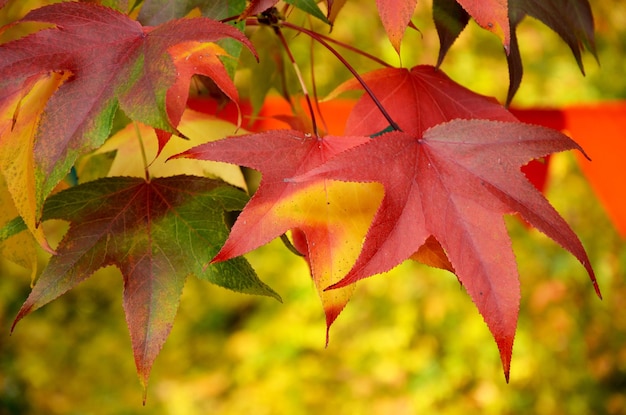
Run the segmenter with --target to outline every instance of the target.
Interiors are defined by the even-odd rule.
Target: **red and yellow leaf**
[[[344,150],[368,141],[367,137],[330,137],[318,138],[295,130],[278,130],[264,133],[229,138],[204,144],[176,156],[233,163],[259,170],[262,174],[260,186],[239,216],[226,242],[213,261],[221,261],[242,255],[280,236],[289,230],[298,229],[305,234],[307,251],[305,255],[309,261],[313,279],[322,301],[329,327],[350,298],[353,288],[347,287],[336,293],[325,293],[324,289],[344,276],[356,259],[360,245],[382,196],[382,189],[377,184],[356,186],[324,180],[308,183],[292,183],[285,179],[305,172]]]

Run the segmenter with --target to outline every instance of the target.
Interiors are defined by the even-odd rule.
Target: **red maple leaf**
[[[212,262],[222,261],[242,255],[265,244],[292,229],[297,229],[305,234],[305,241],[301,241],[296,231],[296,244],[307,258],[326,313],[327,329],[331,325],[349,300],[353,287],[349,287],[341,293],[323,293],[325,288],[339,279],[350,269],[358,253],[349,243],[359,244],[365,233],[381,197],[381,192],[346,188],[345,183],[338,183],[334,187],[330,181],[320,180],[304,183],[289,183],[286,179],[303,173],[322,164],[333,156],[347,149],[370,140],[368,137],[317,137],[294,130],[276,130],[268,132],[229,138],[200,145],[176,156],[232,163],[255,169],[262,173],[262,179],[258,189],[237,219],[226,242]],[[353,253],[352,260],[346,259]]]
[[[497,342],[507,381],[520,300],[519,279],[510,240],[502,216],[517,212],[531,224],[570,251],[586,268],[598,294],[599,290],[587,254],[576,235],[542,195],[528,181],[520,171],[520,167],[533,159],[558,151],[581,148],[566,136],[554,130],[522,123],[479,120],[456,120],[430,128],[421,136],[404,132],[391,132],[339,154],[325,164],[295,179],[299,181],[322,178],[360,182],[380,182],[385,187],[385,196],[369,230],[360,255],[355,265],[342,280],[330,288],[343,287],[366,277],[389,270],[413,255],[432,235],[441,244],[458,278],[473,300]]]
[[[505,121],[517,121],[515,117],[493,98],[478,94],[453,81],[442,71],[427,65],[420,65],[410,69],[402,68],[384,68],[361,75],[364,81],[391,117],[403,131],[419,136],[427,129],[440,123],[458,118],[469,119],[478,118]],[[389,127],[389,122],[382,114],[373,100],[368,94],[364,94],[355,105],[346,123],[345,135],[373,135]],[[336,88],[331,97],[346,91],[363,88],[356,80],[350,80]]]
[[[391,117],[403,131],[419,136],[427,129],[441,123],[456,119],[484,119],[504,121],[518,121],[516,117],[504,107],[494,98],[478,94],[453,81],[441,70],[428,65],[420,65],[411,69],[397,68],[385,68],[362,75],[369,88]],[[373,135],[388,128],[389,122],[383,115],[374,101],[368,94],[364,94],[355,105],[347,121],[344,135]],[[545,181],[546,164],[538,161],[533,161],[521,168],[537,188],[542,189]],[[353,79],[339,86],[331,96],[353,89],[362,89],[361,85]]]
[[[216,83],[228,92],[234,90],[229,79],[216,69],[216,61],[207,59],[204,64],[192,54],[192,61],[181,59],[173,60],[168,51],[173,46],[189,43],[190,48],[197,46],[197,42],[212,42],[225,37],[233,38],[252,48],[246,37],[235,28],[207,18],[173,20],[156,27],[142,27],[139,23],[112,9],[88,3],[67,2],[44,7],[31,11],[21,20],[49,23],[55,26],[0,46],[0,108],[3,101],[21,93],[28,80],[32,77],[54,71],[70,72],[73,76],[63,84],[49,101],[39,124],[34,147],[39,205],[69,170],[78,156],[101,145],[108,136],[116,109],[120,107],[130,118],[171,133],[176,133],[175,123],[181,116],[187,91],[180,76],[190,77],[192,73],[203,73],[214,77]],[[167,92],[173,87],[179,97],[173,97]]]

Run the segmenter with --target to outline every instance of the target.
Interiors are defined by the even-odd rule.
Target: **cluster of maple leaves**
[[[2,31],[29,21],[46,24],[41,30],[0,45],[0,200],[7,208],[0,216],[1,255],[34,269],[36,243],[53,254],[13,323],[76,286],[102,266],[116,265],[124,277],[124,305],[138,372],[144,388],[152,365],[172,327],[185,279],[191,275],[238,292],[280,297],[259,279],[242,255],[289,232],[290,243],[307,261],[330,326],[352,296],[355,281],[389,270],[409,258],[453,272],[470,295],[497,342],[507,380],[518,315],[520,292],[516,263],[502,215],[516,213],[572,253],[585,267],[600,295],[587,254],[574,232],[519,169],[528,162],[555,152],[582,148],[558,131],[519,122],[502,104],[458,85],[436,67],[418,66],[409,69],[386,66],[338,86],[333,95],[363,87],[367,91],[353,108],[342,136],[324,135],[315,128],[273,130],[229,137],[222,121],[186,109],[192,75],[207,76],[223,95],[237,104],[239,92],[231,79],[243,46],[256,55],[255,47],[241,30],[246,23],[271,25],[278,35],[284,22],[276,1],[179,1],[145,0],[142,5],[120,0],[101,2],[65,2],[35,9]],[[439,64],[470,18],[501,37],[509,65],[510,81],[508,101],[512,99],[523,75],[515,29],[525,14],[542,20],[567,42],[580,65],[583,46],[594,53],[592,16],[587,0],[434,0],[432,12],[441,43]],[[393,47],[398,51],[418,0],[376,0],[380,17]],[[345,1],[325,1],[325,14],[314,0],[285,1],[332,25]],[[52,218],[70,222],[69,230],[53,250],[41,225]],[[260,171],[263,176],[257,191],[249,199],[239,165]],[[242,211],[230,229],[225,212]],[[199,8],[203,17],[180,18]],[[302,27],[302,32],[323,43],[323,38]],[[111,133],[125,118],[133,122]],[[230,163],[211,165],[201,160]]]

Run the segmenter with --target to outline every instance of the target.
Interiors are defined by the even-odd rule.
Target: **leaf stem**
[[[285,49],[290,61],[291,61],[305,97],[310,114],[311,118],[313,132],[317,138],[319,135],[317,124],[313,107],[310,96],[300,70],[291,51],[288,46],[287,42],[282,32],[279,27],[275,26],[274,29]]]
[[[298,250],[289,239],[287,235],[284,232],[280,237],[281,240],[289,251],[296,255],[301,257],[305,257],[305,255]]]
[[[397,131],[402,131],[396,122],[392,118],[378,99],[373,92],[354,68],[346,60],[343,56],[323,38],[317,33],[299,26],[290,23],[285,21],[280,24],[283,26],[307,35],[311,37],[317,41],[330,51],[352,74],[362,86],[366,92],[370,97],[393,129]]]
[[[382,66],[390,68],[394,66],[385,61],[360,49],[348,44],[342,42],[325,35],[315,32],[311,32],[316,35],[315,37],[311,36],[316,40],[321,39],[327,42],[333,43],[341,47],[349,50],[353,52],[369,59],[377,63]],[[293,25],[292,30],[299,26]]]
[[[150,181],[149,169],[148,165],[147,158],[143,141],[137,122],[133,122],[134,127],[137,139],[138,139],[140,149],[143,163],[144,167],[144,177],[146,181]]]
[[[328,126],[325,119],[320,107],[319,102],[319,96],[317,91],[317,87],[315,73],[315,61],[314,44],[315,40],[312,38],[310,38],[311,43],[309,60],[310,62],[311,80],[311,84],[313,95],[315,107],[319,115],[320,121],[322,125],[325,132],[328,133]]]

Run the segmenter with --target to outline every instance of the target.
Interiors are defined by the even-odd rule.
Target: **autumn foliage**
[[[34,32],[0,44],[0,200],[11,214],[0,217],[2,254],[36,272],[36,245],[53,254],[15,319],[14,324],[110,264],[118,267],[124,277],[124,308],[139,377],[145,390],[152,365],[173,326],[182,289],[189,275],[238,292],[280,298],[241,256],[277,238],[306,261],[326,315],[327,331],[349,301],[356,282],[391,269],[408,259],[451,271],[470,296],[496,341],[508,381],[521,294],[516,262],[503,216],[515,213],[573,254],[587,271],[597,295],[601,296],[588,256],[575,233],[523,173],[529,163],[541,163],[552,153],[583,148],[558,130],[520,122],[502,103],[458,85],[438,67],[470,19],[500,37],[509,69],[507,106],[513,99],[523,75],[516,28],[526,14],[542,21],[564,39],[582,70],[581,52],[585,48],[595,55],[592,15],[587,0],[434,0],[432,13],[441,44],[437,66],[394,67],[364,51],[356,51],[382,67],[367,73],[358,73],[338,50],[346,45],[326,34],[331,27],[342,25],[344,1],[257,1],[133,2],[121,1],[64,2],[35,9],[1,30],[7,33],[27,23],[40,24]],[[263,66],[268,59],[280,61],[298,79],[302,94],[281,90],[294,111],[268,128],[256,116],[260,108],[244,110],[235,76],[246,53]],[[354,75],[352,80],[338,85],[322,104],[314,93],[316,83],[303,80],[285,32],[294,31],[331,51]],[[414,0],[377,0],[377,10],[392,47],[399,53],[418,1]],[[340,131],[329,127],[320,108],[354,89],[362,91]],[[69,229],[57,247],[51,245],[42,225],[53,218],[69,222]],[[255,32],[269,28],[282,50],[262,51],[252,40]],[[243,169],[258,170],[262,179],[253,193]],[[191,109],[199,91],[209,95],[201,112]],[[262,101],[272,85],[267,78]]]

